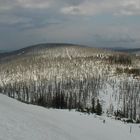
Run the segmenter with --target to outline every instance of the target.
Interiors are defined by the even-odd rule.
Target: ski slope
[[[140,138],[140,125],[132,124],[125,124],[122,122],[114,120],[110,118],[106,118],[105,116],[100,117],[93,115],[87,115],[79,113],[79,112],[63,110],[48,109],[41,107],[30,105],[29,105],[19,102],[4,95],[0,94],[0,140],[139,140]],[[130,134],[130,125],[132,127],[132,131]],[[107,120],[105,121],[107,122],[103,123],[103,119]]]

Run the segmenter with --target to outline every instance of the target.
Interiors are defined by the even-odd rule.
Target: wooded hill
[[[140,73],[139,67],[140,62],[138,57],[126,53],[116,52],[104,49],[100,49],[92,48],[84,46],[68,44],[40,44],[9,53],[2,54],[0,58],[0,92],[9,96],[17,99],[23,102],[40,105],[46,107],[76,109],[80,111],[96,113],[101,110],[98,114],[105,113],[108,115],[114,115],[117,117],[125,117],[136,121],[140,121],[140,84],[139,79]],[[101,105],[99,109],[97,109],[97,105]]]

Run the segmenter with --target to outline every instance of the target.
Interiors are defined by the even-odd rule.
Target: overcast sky
[[[0,0],[0,50],[12,49],[16,49],[39,43],[48,43],[52,42],[63,43],[73,43],[87,45],[97,47],[134,47],[132,48],[140,47],[140,0]]]

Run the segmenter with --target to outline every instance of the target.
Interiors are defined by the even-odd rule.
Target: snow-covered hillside
[[[77,45],[59,44],[43,44],[29,47],[9,53],[2,55],[0,59],[0,92],[7,95],[11,97],[30,104],[34,104],[46,107],[49,107],[65,109],[75,109],[81,111],[88,110],[93,113],[97,112],[96,106],[98,102],[102,105],[100,112],[107,113],[107,115],[114,115],[121,118],[127,118],[134,122],[140,122],[140,80],[139,82],[140,74],[140,59],[132,55],[124,53],[110,51],[103,49],[99,49],[81,46]]]
[[[107,118],[103,116],[99,117],[94,115],[88,115],[80,114],[79,112],[62,110],[46,109],[46,108],[30,105],[29,105],[19,102],[4,95],[0,94],[0,140],[139,140],[140,136],[140,126],[135,124],[124,124],[123,122],[112,120],[111,118]],[[105,123],[103,123],[104,118],[105,119]],[[132,128],[131,133],[130,132],[130,128]]]

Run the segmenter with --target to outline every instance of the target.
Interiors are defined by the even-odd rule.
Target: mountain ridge
[[[42,43],[44,44],[39,44],[26,47],[25,47],[21,49],[8,52],[0,54],[0,58],[3,59],[4,57],[4,59],[8,58],[12,59],[13,57],[17,58],[17,56],[31,55],[35,55],[41,53],[46,55],[46,56],[50,54],[47,54],[47,51],[54,51],[56,53],[60,52],[59,53],[60,58],[61,56],[61,51],[64,56],[64,53],[67,54],[69,50],[73,50],[73,54],[72,52],[71,55],[75,54],[76,51],[78,53],[78,50],[83,50],[79,52],[79,53],[88,52],[92,57],[92,53],[96,53],[100,52],[102,53],[106,52],[110,52],[114,53],[112,52],[114,51],[102,48],[97,48],[81,45],[72,44],[62,43]],[[115,54],[115,51],[114,52]]]

